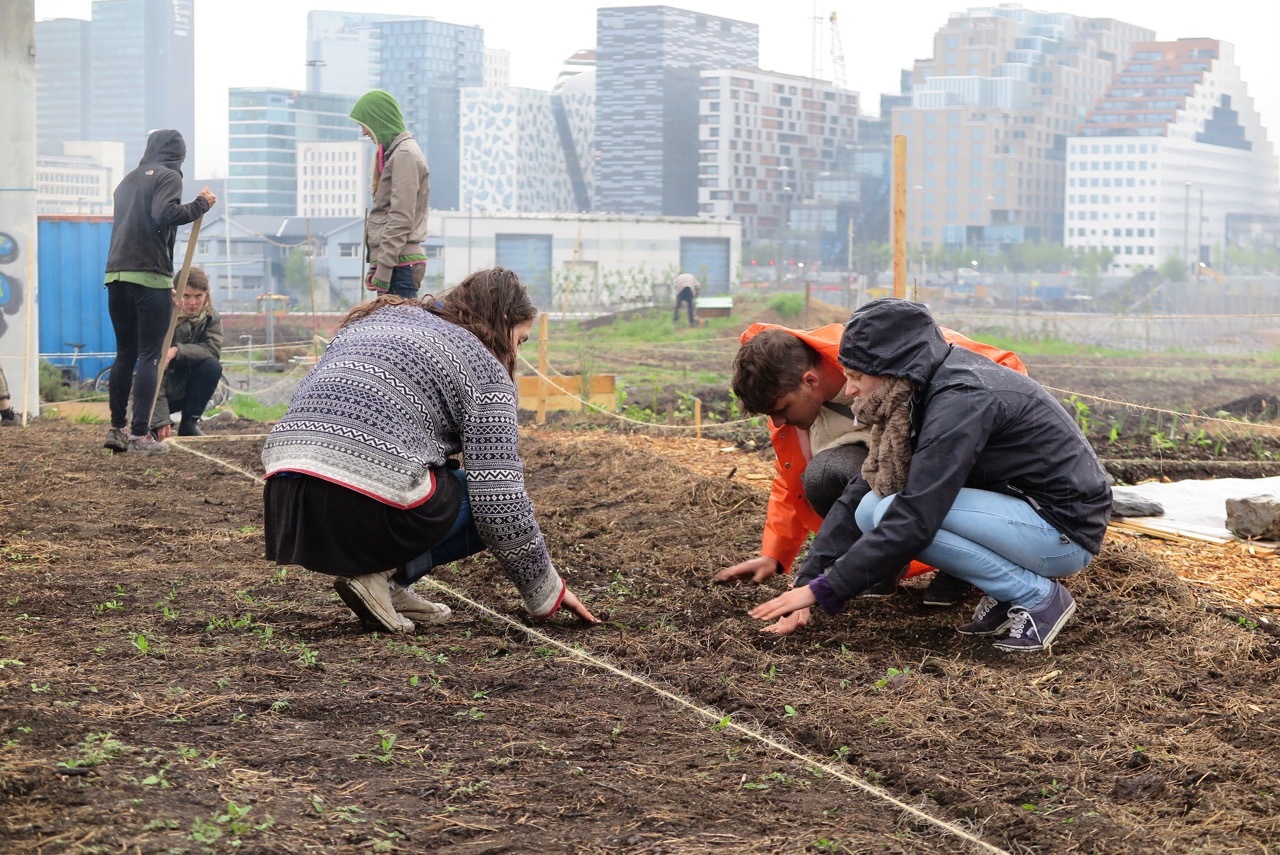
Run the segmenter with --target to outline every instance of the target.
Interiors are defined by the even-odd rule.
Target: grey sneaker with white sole
[[[393,633],[414,631],[414,625],[411,620],[398,614],[392,602],[389,581],[394,569],[355,577],[339,577],[334,580],[334,589],[346,605],[367,625]]]

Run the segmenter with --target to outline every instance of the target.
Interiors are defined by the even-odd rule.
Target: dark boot
[[[179,423],[178,436],[203,436],[205,435],[199,427],[199,422],[198,418],[191,418],[184,415]]]

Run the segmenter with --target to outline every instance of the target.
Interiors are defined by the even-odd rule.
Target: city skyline
[[[866,112],[875,114],[880,94],[897,92],[899,74],[917,59],[929,57],[934,33],[945,24],[948,14],[983,5],[925,0],[913,4],[913,14],[869,25],[849,3],[814,3],[807,9],[785,8],[757,0],[689,2],[664,4],[760,25],[760,67],[765,70],[831,79],[833,64],[827,15],[836,11],[848,88],[859,92]],[[228,89],[247,86],[306,88],[306,14],[310,9],[353,10],[352,2],[251,4],[245,0],[195,1],[196,59],[196,176],[213,178],[226,175]],[[1227,0],[1212,7],[1152,10],[1150,4],[1132,0],[1097,2],[1067,0],[1061,3],[1023,3],[1028,9],[1113,18],[1153,29],[1159,41],[1202,36],[1232,42],[1246,83],[1273,145],[1277,144],[1276,124],[1280,119],[1280,61],[1267,42],[1280,28],[1280,8]],[[512,86],[549,90],[562,63],[578,49],[595,47],[596,9],[617,4],[564,0],[552,22],[538,7],[497,0],[453,14],[431,16],[445,22],[483,27],[486,46],[510,51]],[[90,16],[91,0],[35,0],[36,20]],[[361,10],[420,16],[436,10],[407,0],[386,0]]]

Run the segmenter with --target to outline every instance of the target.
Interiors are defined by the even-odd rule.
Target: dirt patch
[[[756,549],[766,494],[720,451],[711,476],[697,474],[657,448],[605,434],[528,433],[524,442],[530,488],[558,565],[606,624],[592,630],[561,617],[541,626],[524,622],[515,591],[488,560],[464,561],[435,578],[448,590],[424,589],[456,608],[450,624],[410,637],[363,634],[322,577],[261,562],[259,440],[207,440],[157,459],[105,453],[98,426],[45,423],[4,434],[7,479],[0,503],[0,554],[6,582],[0,647],[0,850],[76,852],[328,851],[768,852],[793,851],[955,852],[975,848],[962,834],[1008,851],[1219,851],[1268,848],[1280,836],[1277,733],[1280,645],[1256,614],[1179,579],[1163,545],[1112,535],[1100,560],[1069,584],[1082,609],[1051,656],[1009,657],[951,630],[965,610],[925,610],[910,589],[886,601],[859,603],[789,639],[761,636],[744,611],[769,591],[708,585],[712,572]],[[1274,563],[1232,555],[1248,573],[1274,572]],[[1180,556],[1220,559],[1223,551],[1197,546]]]

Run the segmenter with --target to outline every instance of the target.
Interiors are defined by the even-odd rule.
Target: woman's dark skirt
[[[327,575],[351,577],[398,568],[427,551],[448,533],[462,506],[462,485],[444,469],[435,472],[435,491],[428,501],[412,509],[399,509],[345,487],[310,475],[283,473],[268,478],[264,490],[264,523],[265,557],[281,565],[293,564]]]

